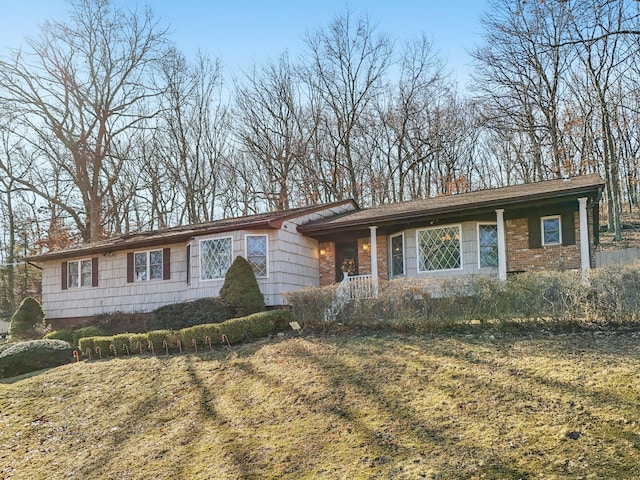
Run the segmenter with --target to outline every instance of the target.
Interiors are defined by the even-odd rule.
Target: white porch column
[[[583,197],[578,199],[579,205],[579,217],[580,239],[581,268],[584,276],[588,275],[590,268],[590,253],[589,242],[588,223],[587,204],[588,198]]]
[[[496,209],[497,221],[498,249],[498,278],[501,280],[506,280],[507,276],[506,251],[506,241],[504,221],[504,209]]]
[[[378,292],[378,273],[377,250],[377,233],[376,235],[377,226],[370,226],[370,239],[371,271],[373,284],[374,294],[377,298]]]

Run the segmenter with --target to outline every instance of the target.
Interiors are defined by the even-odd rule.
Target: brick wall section
[[[319,252],[320,250],[319,259],[320,286],[327,286],[335,283],[335,242],[324,242],[319,244]]]
[[[335,284],[335,242],[324,242],[319,244],[319,250],[325,253],[319,256],[320,286],[325,286]],[[388,241],[387,236],[377,235],[378,278],[383,279],[388,278]],[[371,274],[371,262],[370,247],[366,252],[363,248],[363,245],[370,242],[370,237],[358,238],[358,270],[359,274],[364,275]]]
[[[557,271],[581,269],[579,222],[579,213],[575,212],[576,244],[564,246],[560,245],[529,249],[528,218],[506,220],[507,271],[525,271],[529,272],[544,271]]]
[[[378,266],[378,279],[388,279],[388,237],[386,236],[377,235],[376,238]],[[371,266],[371,256],[370,247],[366,252],[362,246],[365,244],[370,244],[370,237],[358,239],[358,270],[360,275],[367,275],[372,273]]]

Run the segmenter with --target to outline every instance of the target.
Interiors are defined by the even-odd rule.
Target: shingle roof
[[[90,255],[134,248],[142,248],[186,241],[192,237],[197,236],[248,229],[279,229],[284,221],[334,207],[350,204],[357,209],[357,204],[352,200],[346,200],[338,202],[292,209],[241,217],[218,220],[206,223],[182,226],[125,235],[73,248],[45,253],[28,257],[28,261],[37,262],[83,255]]]
[[[400,223],[419,218],[458,214],[462,213],[508,207],[519,204],[530,204],[538,201],[590,194],[595,195],[605,184],[599,175],[591,174],[582,176],[531,183],[438,197],[401,202],[378,206],[345,213],[337,216],[307,223],[298,227],[299,232],[311,235],[320,235],[348,228],[354,229],[372,225]]]

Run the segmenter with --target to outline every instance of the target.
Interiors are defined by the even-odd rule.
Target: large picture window
[[[418,259],[418,271],[422,272],[444,270],[462,269],[461,246],[461,229],[459,225],[453,225],[451,226],[433,228],[417,231]]]
[[[201,280],[206,280],[221,279],[225,277],[226,273],[230,266],[232,261],[232,241],[231,237],[200,240],[200,274]]]
[[[560,245],[562,242],[561,219],[561,215],[557,215],[553,216],[541,217],[542,237],[542,245]]]
[[[498,267],[498,239],[497,224],[478,224],[478,231],[479,253],[479,266],[482,268],[494,268]]]
[[[246,245],[246,259],[252,267],[257,278],[258,277],[268,277],[267,244],[267,235],[248,235],[245,237]]]
[[[399,276],[404,275],[405,271],[404,250],[404,234],[400,234],[391,237],[391,270],[392,276]]]

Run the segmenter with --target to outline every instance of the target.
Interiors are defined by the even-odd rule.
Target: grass
[[[483,478],[492,479],[640,479],[640,333],[600,332],[550,335],[437,335],[418,337],[382,333],[352,336],[312,336],[264,341],[230,350],[175,356],[136,356],[77,363],[12,379],[0,385],[0,479],[151,479],[415,479]]]

